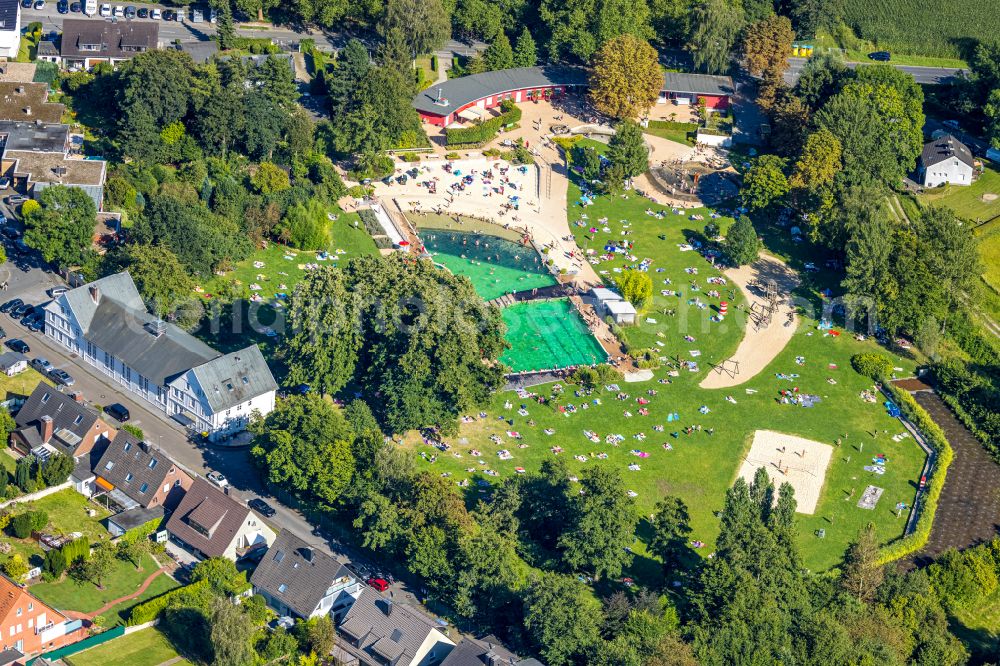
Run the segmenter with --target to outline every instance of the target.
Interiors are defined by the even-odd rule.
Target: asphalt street
[[[955,76],[963,70],[955,68],[945,68],[910,66],[893,64],[897,68],[912,75],[917,83],[924,84],[940,84]],[[807,60],[807,58],[793,57],[789,59],[789,68],[785,73],[785,81],[790,85],[795,85]],[[853,68],[863,63],[849,62],[846,66]]]

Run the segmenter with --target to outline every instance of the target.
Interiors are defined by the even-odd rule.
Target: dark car
[[[276,513],[275,509],[265,501],[259,498],[253,498],[248,503],[248,507],[267,518],[273,517]]]
[[[74,13],[79,13],[82,11],[82,7],[81,3],[77,2],[74,2],[70,4],[70,11]]]
[[[45,0],[35,0],[34,5],[33,4],[34,9],[39,10],[44,9],[45,5]]]
[[[133,6],[127,6],[124,11],[125,18],[130,19],[134,19],[136,16],[136,8]]]
[[[171,21],[175,20],[176,13],[172,10],[163,10],[163,21]]]
[[[22,326],[29,327],[37,320],[43,316],[38,313],[33,311],[31,311],[24,315],[19,322]]]
[[[69,13],[69,5],[68,0],[60,0],[57,3],[57,9],[58,13],[63,14]]]
[[[21,0],[21,7],[24,8],[31,8],[33,4],[33,0]]]
[[[34,306],[29,304],[22,304],[10,310],[9,314],[16,319],[20,319],[22,318],[34,309]]]
[[[26,354],[30,352],[30,347],[23,340],[14,338],[16,339],[10,339],[5,342],[6,346],[12,350],[19,353]]]
[[[114,403],[104,407],[104,412],[116,420],[122,423],[129,421],[130,415],[129,410],[124,406],[119,403]]]
[[[137,10],[137,16],[141,19],[145,19],[149,17],[150,10],[144,7]]]
[[[869,54],[868,56],[871,60],[881,62],[888,62],[891,60],[891,56],[890,52],[886,51],[877,51]]]
[[[23,300],[19,298],[15,298],[7,302],[0,306],[0,313],[6,313],[14,309],[23,305]]]

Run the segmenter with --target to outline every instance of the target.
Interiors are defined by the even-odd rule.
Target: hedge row
[[[513,102],[505,101],[501,104],[501,114],[495,117],[473,126],[465,128],[455,128],[446,130],[446,142],[448,146],[454,146],[472,144],[479,144],[489,141],[505,126],[518,123],[521,118],[521,111]]]
[[[922,505],[914,532],[879,549],[879,563],[884,564],[897,560],[921,550],[928,543],[939,500],[948,470],[953,458],[953,451],[942,430],[908,392],[902,391],[886,381],[883,385],[903,413],[921,433],[927,442],[936,451],[936,460],[930,470],[930,477],[922,499]]]
[[[210,582],[206,578],[197,582],[167,592],[134,607],[130,612],[127,624],[129,626],[141,625],[154,620],[176,599],[194,600],[206,591]],[[195,602],[190,605],[197,605]]]

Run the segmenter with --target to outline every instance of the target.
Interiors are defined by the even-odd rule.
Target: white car
[[[151,19],[160,20],[162,17],[162,12],[160,8],[155,8],[151,10],[150,17]]]
[[[99,15],[105,18],[112,16],[112,9],[110,4],[105,3],[100,6]]]
[[[194,23],[200,23],[204,20],[202,11],[198,9],[191,9],[191,21]]]
[[[115,6],[113,12],[113,16],[117,18],[124,18],[124,7],[120,6]]]
[[[96,0],[85,0],[83,11],[85,15],[90,16],[94,16],[97,12],[98,9]]]
[[[220,488],[224,488],[229,485],[229,483],[225,476],[219,472],[214,471],[206,473],[207,480],[215,485]]]

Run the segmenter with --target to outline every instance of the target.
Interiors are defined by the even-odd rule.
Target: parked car
[[[889,51],[877,51],[872,53],[867,56],[872,60],[880,62],[889,62],[891,59],[891,55]]]
[[[83,8],[80,2],[71,3],[69,8],[71,13],[78,13],[82,12]]]
[[[30,364],[34,369],[43,374],[47,374],[54,368],[49,361],[43,357],[36,357],[30,361]]]
[[[10,205],[16,206],[21,204],[28,200],[28,197],[20,194],[15,194],[7,197],[6,202]]]
[[[130,414],[128,409],[119,403],[112,403],[112,404],[105,406],[103,411],[110,416],[119,422],[124,423],[130,421]]]
[[[158,8],[153,8],[150,13],[150,19],[160,20],[163,16],[163,12]]]
[[[106,18],[112,16],[112,9],[110,4],[105,3],[100,5],[99,14],[100,16]]]
[[[10,310],[9,314],[16,319],[20,319],[33,310],[35,306],[28,304],[23,304],[22,304]]]
[[[69,4],[68,0],[59,0],[57,3],[57,12],[61,14],[65,14],[69,13]]]
[[[52,287],[48,292],[51,298],[56,298],[68,292],[68,288],[63,286]]]
[[[215,471],[211,471],[206,474],[207,480],[215,485],[220,488],[224,488],[229,485],[229,483],[225,476],[219,472]]]
[[[31,8],[33,3],[33,0],[21,0],[21,7],[27,9]]]
[[[119,6],[115,5],[113,12],[113,16],[116,18],[124,18],[125,14],[124,6]]]
[[[375,589],[380,592],[385,592],[389,587],[389,583],[385,580],[381,578],[370,578],[367,582],[369,586],[373,587]]]
[[[248,501],[248,507],[267,518],[273,517],[276,513],[275,509],[265,501],[259,498],[254,498]]]
[[[33,319],[28,325],[27,328],[33,332],[43,332],[45,325],[45,320],[44,315],[40,315]]]
[[[143,19],[149,18],[150,12],[148,8],[143,7],[138,9],[137,14],[138,18]]]
[[[35,10],[40,10],[44,9],[45,5],[45,0],[36,0],[33,6]]]
[[[162,13],[162,19],[165,21],[171,21],[175,20],[175,13],[173,10],[165,9]]]
[[[192,23],[200,23],[204,21],[203,14],[202,10],[198,9],[191,9],[191,19]]]
[[[126,6],[124,10],[124,14],[125,18],[130,19],[134,19],[136,16],[136,8],[133,6]]]
[[[88,16],[93,16],[97,13],[98,9],[97,4],[97,0],[85,0],[83,10],[84,14]]]
[[[37,312],[32,310],[25,314],[21,319],[19,323],[23,326],[27,328],[31,328],[37,320],[43,318],[43,315]]]
[[[7,313],[11,310],[20,306],[23,304],[23,300],[19,298],[9,300],[2,305],[0,305],[0,313]]]
[[[30,348],[27,343],[20,339],[14,338],[6,341],[6,346],[12,350],[19,353],[26,354],[30,352]]]
[[[56,382],[65,386],[71,386],[75,384],[75,380],[69,373],[62,369],[54,369],[49,372],[49,376]]]

